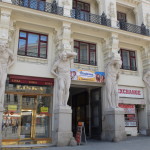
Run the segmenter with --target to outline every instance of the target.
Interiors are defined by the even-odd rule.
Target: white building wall
[[[53,78],[50,72],[52,66],[55,59],[57,46],[57,41],[60,37],[64,37],[61,34],[63,24],[67,23],[71,24],[71,36],[70,41],[72,45],[72,52],[73,50],[73,41],[78,40],[96,44],[96,54],[98,65],[94,66],[87,65],[75,64],[74,65],[72,61],[72,67],[83,69],[99,71],[101,72],[105,71],[106,57],[108,56],[110,51],[114,50],[114,44],[118,45],[117,49],[122,48],[136,51],[136,55],[137,71],[120,70],[121,74],[118,85],[120,86],[137,87],[145,89],[145,85],[143,81],[143,65],[142,50],[145,49],[150,41],[150,37],[125,31],[104,26],[90,23],[79,20],[61,16],[46,13],[35,10],[30,9],[17,6],[11,5],[5,5],[0,2],[0,8],[2,13],[5,10],[5,14],[11,14],[11,21],[15,22],[16,29],[15,34],[15,39],[13,44],[13,48],[15,56],[15,63],[11,69],[9,70],[9,74],[40,77]],[[139,3],[135,3],[134,0],[129,2],[126,0],[117,0],[117,4],[112,0],[103,0],[98,3],[99,0],[87,0],[89,1],[83,0],[85,2],[90,3],[91,9],[91,13],[96,14],[99,12],[105,12],[107,16],[110,16],[110,2],[115,4],[114,11],[115,9],[115,14],[119,11],[127,13],[127,22],[140,25],[143,21],[148,27],[150,24],[149,19],[150,2],[142,1]],[[33,58],[24,56],[17,55],[18,48],[18,44],[19,30],[25,30],[39,33],[48,34],[48,59]],[[10,22],[9,18],[5,19],[1,12],[0,19],[0,40],[7,41],[8,37],[9,24]],[[147,110],[148,105],[140,112],[139,116],[140,122],[140,128],[142,131],[148,129],[148,125]],[[136,104],[140,104],[141,101],[135,102],[129,100],[131,99],[124,99],[124,103]],[[144,99],[146,105],[148,97],[145,92]],[[66,7],[66,9],[72,9],[72,4]],[[105,97],[103,92],[103,104],[105,103],[104,101]],[[135,129],[133,134],[136,135],[137,129]],[[64,4],[59,1],[60,7]],[[4,23],[3,18],[6,22],[7,26],[2,26],[6,24]],[[110,40],[110,38],[115,39],[114,42]],[[10,10],[6,9],[8,6],[11,8]],[[115,21],[116,16],[113,17]],[[116,38],[112,35],[116,35]],[[114,43],[118,41],[118,44]],[[148,66],[146,69],[150,69]],[[50,0],[47,2],[51,2]]]

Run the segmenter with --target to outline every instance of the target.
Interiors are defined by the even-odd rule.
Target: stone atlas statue
[[[148,71],[144,74],[143,79],[146,85],[148,94],[148,101],[150,104],[150,71]]]
[[[106,74],[106,80],[105,78],[106,86],[106,91],[107,95],[106,95],[108,106],[108,108],[118,108],[118,103],[119,99],[118,92],[118,84],[117,82],[119,78],[119,71],[121,67],[122,63],[120,55],[118,53],[114,53],[114,54],[111,58],[109,62],[107,63],[105,72]]]
[[[73,59],[77,54],[75,52],[63,51],[60,56],[59,59],[54,63],[51,73],[52,71],[52,74],[56,77],[57,83],[57,87],[56,94],[59,104],[57,105],[62,106],[67,106],[67,104],[69,96],[69,90],[71,82],[70,71],[70,63],[71,59]]]
[[[9,67],[11,67],[13,65],[14,61],[14,57],[13,53],[9,48],[9,47],[8,43],[0,43],[0,105],[3,105],[4,99],[5,87],[7,76],[8,71]]]

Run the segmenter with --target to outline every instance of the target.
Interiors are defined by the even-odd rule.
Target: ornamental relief
[[[17,56],[17,61],[22,62],[26,62],[38,64],[47,64],[48,66],[48,60],[46,59],[36,58],[24,56]]]

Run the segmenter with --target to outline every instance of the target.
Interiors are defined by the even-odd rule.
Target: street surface
[[[148,136],[140,136],[136,137],[129,137],[124,141],[119,142],[117,143],[109,142],[105,142],[93,140],[87,141],[89,142],[85,145],[78,146],[74,147],[69,146],[67,147],[52,147],[41,149],[34,149],[37,150],[150,150],[150,137]]]

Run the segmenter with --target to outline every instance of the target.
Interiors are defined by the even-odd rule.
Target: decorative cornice
[[[128,3],[132,4],[137,5],[140,3],[140,0],[115,0],[119,3]]]
[[[24,56],[19,56],[18,54],[17,59],[18,61],[22,62],[26,62],[38,64],[48,64],[48,60],[46,59],[36,58]]]

